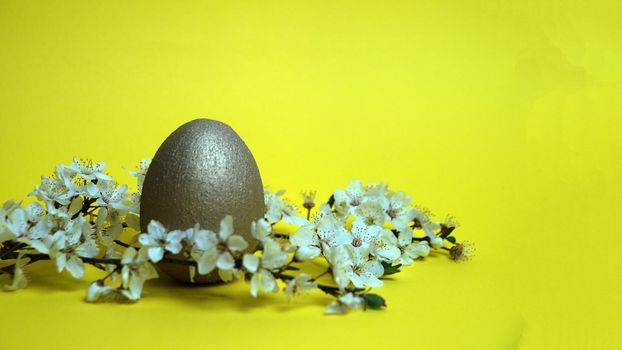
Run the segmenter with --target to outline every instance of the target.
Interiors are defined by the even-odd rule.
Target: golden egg
[[[221,219],[227,215],[232,215],[235,233],[243,236],[249,243],[249,251],[254,250],[258,243],[250,234],[251,222],[263,217],[265,211],[262,181],[254,157],[244,142],[230,126],[219,121],[207,119],[197,119],[183,125],[176,130],[165,140],[156,153],[146,174],[141,199],[140,218],[142,232],[146,232],[148,223],[154,219],[159,221],[169,230],[184,230],[192,227],[197,223],[203,228],[218,232]],[[168,264],[158,264],[158,269],[179,281],[190,282],[189,266]],[[204,276],[195,275],[195,283],[210,283],[220,281],[217,271]],[[183,257],[180,252],[176,257]]]

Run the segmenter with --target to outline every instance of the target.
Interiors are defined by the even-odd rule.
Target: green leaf
[[[384,269],[384,271],[383,275],[391,275],[396,273],[401,272],[400,267],[403,265],[401,264],[393,265],[389,263],[385,262],[382,262],[382,265]]]
[[[451,227],[443,226],[441,228],[440,237],[445,239],[446,238],[455,230],[455,227]]]
[[[371,293],[366,293],[368,294],[364,294],[361,296],[365,299],[366,306],[372,309],[380,309],[387,306],[386,303],[385,299],[379,295]]]
[[[331,195],[327,203],[328,203],[329,207],[333,207],[333,206],[335,202],[335,200],[334,195]]]
[[[456,238],[454,236],[450,236],[446,238],[446,240],[454,244],[456,243]]]

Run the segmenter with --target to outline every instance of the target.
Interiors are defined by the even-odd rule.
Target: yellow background
[[[100,276],[95,270],[79,281],[52,272],[50,264],[38,263],[27,270],[32,282],[27,290],[0,294],[2,320],[0,350],[26,345],[49,349],[122,347],[161,349],[185,345],[195,348],[378,348],[527,349],[620,349],[621,235],[618,223],[621,191],[622,31],[620,1],[219,1],[0,1],[0,199],[23,199],[57,162],[68,163],[73,155],[108,161],[110,172],[124,182],[132,180],[122,170],[153,154],[162,140],[180,124],[198,117],[211,117],[232,125],[255,155],[265,184],[287,189],[294,201],[302,189],[317,189],[321,199],[353,178],[388,182],[393,190],[404,190],[438,215],[455,214],[462,225],[455,234],[478,244],[474,261],[456,265],[440,254],[415,263],[379,290],[390,306],[383,312],[358,312],[344,317],[323,317],[323,306],[331,300],[317,292],[290,305],[283,295],[251,299],[244,283],[207,288],[184,288],[163,280],[147,282],[145,298],[135,305],[91,305],[81,301],[88,282]]]

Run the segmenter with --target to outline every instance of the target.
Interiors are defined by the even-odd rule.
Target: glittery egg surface
[[[219,121],[207,119],[197,119],[183,125],[173,132],[162,144],[155,155],[145,177],[141,199],[140,218],[142,232],[146,232],[148,223],[154,219],[160,221],[168,230],[185,229],[192,227],[197,223],[203,228],[218,232],[221,219],[227,215],[232,215],[235,233],[243,236],[249,243],[249,250],[253,250],[257,243],[250,233],[251,222],[261,218],[265,211],[262,181],[255,160],[247,146],[232,128]],[[158,269],[177,280],[186,282],[190,282],[189,267],[181,265],[158,264]],[[195,275],[195,283],[212,283],[220,280],[216,271],[204,276]]]

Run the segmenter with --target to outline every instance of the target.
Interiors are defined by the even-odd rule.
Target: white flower
[[[329,262],[332,270],[333,278],[338,287],[343,290],[349,285],[351,277],[353,273],[353,267],[355,258],[354,255],[354,247],[347,245],[341,245],[329,249],[325,252],[325,256]]]
[[[55,168],[55,172],[53,176],[57,178],[68,190],[77,194],[84,194],[85,186],[88,180],[82,178],[72,169],[68,166],[61,164],[57,164]]]
[[[408,265],[413,263],[413,261],[419,257],[424,257],[429,255],[430,249],[427,241],[416,242],[412,242],[412,236],[411,241],[407,244],[402,245],[402,251],[401,256],[397,259],[397,263],[404,265]]]
[[[440,222],[431,222],[428,216],[425,212],[416,209],[412,209],[414,216],[413,220],[415,228],[423,229],[424,233],[430,240],[430,246],[437,249],[442,247],[444,242],[442,238],[437,236],[433,231],[440,228]]]
[[[270,238],[272,231],[272,227],[268,221],[263,218],[258,220],[251,223],[251,233],[253,237],[261,242],[265,241],[265,240]]]
[[[302,226],[289,237],[290,241],[292,245],[297,247],[295,255],[299,261],[303,261],[313,259],[321,254],[321,245],[320,240],[318,236],[311,225]]]
[[[285,264],[288,259],[288,255],[287,252],[283,251],[281,245],[276,241],[271,241],[264,243],[264,245],[261,260],[261,266],[268,269],[276,269],[281,267]]]
[[[350,277],[351,282],[356,288],[371,287],[379,287],[383,285],[383,282],[379,279],[384,273],[384,268],[380,262],[376,259],[372,259],[362,262],[358,262],[357,266],[354,267],[353,273]]]
[[[121,260],[122,268],[121,275],[123,288],[129,291],[128,297],[133,300],[139,299],[141,295],[144,282],[150,279],[157,278],[158,276],[157,272],[152,264],[148,261],[146,249],[140,249],[138,252],[132,247],[126,249]]]
[[[74,243],[70,241],[71,247],[67,248],[65,254],[57,255],[56,261],[59,272],[63,270],[62,261],[66,261],[65,268],[69,271],[74,278],[79,278],[83,276],[84,272],[84,266],[81,258],[88,257],[94,257],[100,252],[96,242],[93,240],[87,240],[81,243]]]
[[[325,314],[343,314],[351,310],[363,309],[365,302],[362,297],[354,295],[353,293],[347,293],[346,295],[340,296],[338,300],[332,302],[327,306],[325,310]]]
[[[388,191],[388,186],[381,182],[379,183],[366,184],[364,192],[365,190],[366,197],[376,200],[381,200],[384,196],[385,198]]]
[[[275,193],[270,191],[267,187],[264,190],[264,198],[266,209],[265,217],[269,223],[276,223],[282,220],[289,224],[300,226],[307,224],[309,222],[304,218],[298,216],[296,212],[296,208],[294,205],[285,203],[281,196],[286,192],[282,190]]]
[[[33,248],[44,254],[48,254],[55,262],[59,273],[66,269],[75,278],[81,278],[84,273],[84,266],[81,257],[93,257],[99,253],[99,249],[96,242],[90,238],[93,230],[83,217],[80,216],[73,220],[67,221],[62,230],[58,230],[52,235],[46,235],[38,239],[33,239],[30,243]]]
[[[239,277],[235,268],[235,261],[232,253],[241,252],[249,246],[242,236],[233,234],[234,230],[233,225],[233,221],[232,216],[228,215],[220,221],[219,242],[219,255],[215,265],[218,267],[219,275],[224,282],[233,280],[234,277]]]
[[[127,185],[122,185],[117,187],[113,181],[98,181],[97,184],[91,183],[87,184],[87,195],[98,200],[96,202],[99,206],[115,208],[113,209],[125,210],[129,208],[127,201],[128,197],[127,191],[128,187]]]
[[[413,263],[413,260],[419,257],[423,257],[429,255],[430,248],[427,241],[413,242],[412,232],[407,231],[403,231],[399,233],[398,240],[398,244],[401,250],[401,254],[398,260],[397,258],[397,263],[404,265],[408,265]]]
[[[90,160],[80,159],[74,156],[72,163],[66,168],[68,169],[76,174],[83,179],[88,180],[113,180],[110,176],[105,174],[103,171],[106,167],[106,163],[100,162],[95,163]]]
[[[43,244],[40,242],[47,237],[51,236],[51,232],[55,232],[62,229],[66,224],[67,219],[63,218],[59,218],[51,215],[46,215],[33,226],[29,229],[29,240],[30,241],[26,242],[35,248],[37,244]]]
[[[350,232],[344,228],[344,222],[333,215],[324,215],[316,220],[316,231],[318,236],[324,245],[328,247],[331,247],[343,244],[352,244],[353,238]]]
[[[250,282],[250,292],[252,296],[256,297],[260,287],[265,292],[278,292],[278,285],[275,278],[269,270],[282,267],[288,259],[288,254],[282,250],[280,244],[275,241],[267,241],[264,245],[264,249],[261,258],[248,253],[243,256],[243,265],[246,270],[253,275]]]
[[[33,192],[28,195],[33,196],[45,202],[48,212],[52,211],[55,207],[55,203],[65,206],[70,204],[70,200],[76,195],[76,191],[73,189],[68,187],[64,181],[56,178],[42,177],[41,180],[41,184],[36,186]]]
[[[14,291],[18,289],[24,289],[27,285],[28,281],[24,274],[23,268],[31,261],[29,257],[24,258],[25,251],[19,252],[19,254],[14,266],[13,277],[12,283],[9,285],[4,285],[4,291]]]
[[[407,226],[417,215],[416,210],[408,207],[412,200],[403,192],[392,192],[385,199],[380,202],[382,205],[385,212],[386,219],[391,222],[394,228],[401,232],[404,231],[413,231]]]
[[[55,259],[61,252],[65,247],[66,243],[66,235],[64,231],[60,230],[51,235],[45,235],[35,240],[31,240],[31,246],[39,252],[44,254],[48,254],[50,258]]]
[[[300,273],[292,279],[288,281],[286,286],[283,291],[291,298],[307,291],[315,289],[317,285],[309,275],[305,273]]]
[[[207,274],[217,267],[219,275],[223,281],[230,281],[238,277],[238,272],[235,268],[235,260],[233,255],[246,249],[248,245],[242,236],[234,234],[232,216],[228,215],[221,220],[218,236],[213,232],[206,230],[198,230],[193,234],[194,246],[191,255],[197,263],[197,267],[199,274]]]
[[[138,169],[129,171],[129,174],[136,177],[137,179],[137,187],[139,192],[142,192],[142,189],[144,182],[145,177],[149,167],[151,163],[151,159],[149,158],[145,158],[139,162]]]
[[[148,255],[150,260],[155,263],[159,262],[163,258],[165,250],[175,254],[179,253],[182,248],[181,241],[184,237],[184,233],[180,231],[172,231],[167,233],[165,229],[160,222],[153,220],[148,224],[147,231],[149,232],[140,234],[138,240],[143,246],[148,248]]]
[[[64,231],[57,231],[51,236],[46,237],[41,241],[31,241],[33,247],[42,253],[47,254],[55,261],[58,272],[66,270],[75,278],[81,278],[84,274],[84,264],[79,257],[94,257],[99,251],[94,240],[90,240],[80,244],[79,237],[74,234],[68,233]]]
[[[99,251],[96,242],[91,240],[92,241],[87,241],[81,244],[76,248],[72,248],[65,253],[57,254],[55,261],[57,266],[58,272],[62,272],[66,268],[74,278],[81,278],[84,274],[84,265],[80,257],[94,257]]]
[[[243,257],[243,265],[246,270],[252,274],[252,277],[250,281],[250,294],[256,298],[260,287],[265,292],[278,292],[278,286],[274,277],[271,272],[264,268],[260,268],[261,259],[256,256],[247,253]]]
[[[54,216],[59,218],[68,220],[78,213],[82,210],[83,202],[83,197],[76,195],[70,201],[68,205],[57,205],[57,203],[47,203],[46,211],[48,215]]]
[[[127,196],[126,200],[129,204],[128,205],[128,210],[133,213],[139,213],[140,211],[140,202],[141,194],[138,192],[134,193],[131,193]]]
[[[20,207],[21,203],[16,202],[13,200],[7,200],[0,209],[0,219],[1,219],[11,213],[15,209]]]
[[[188,239],[192,242],[191,256],[197,263],[197,272],[202,275],[210,273],[216,266],[216,263],[219,258],[219,255],[217,247],[218,243],[218,239],[215,233],[208,230],[202,229],[201,230],[197,224],[191,232],[192,236]]]
[[[368,225],[383,226],[386,221],[386,216],[380,200],[377,200],[377,198],[373,198],[369,200],[364,202],[360,205],[357,208],[353,213],[356,219],[361,221]]]
[[[414,216],[414,213],[410,212],[408,207],[411,203],[412,199],[403,192],[392,192],[385,196],[385,200],[381,201],[389,222],[395,219],[404,219],[400,221],[407,223],[413,220]]]
[[[431,237],[430,238],[430,244],[433,248],[437,249],[443,247],[443,240],[442,238],[435,235]]]
[[[85,301],[94,303],[99,302],[130,302],[138,299],[132,299],[133,295],[127,290],[116,288],[103,284],[103,282],[99,280],[92,282],[89,286],[85,297]]]
[[[355,179],[350,182],[345,190],[338,189],[333,192],[333,196],[335,203],[335,207],[338,213],[345,216],[352,213],[357,207],[363,203],[363,198],[365,193],[360,180]]]
[[[350,245],[340,245],[330,249],[327,256],[332,268],[334,280],[338,287],[343,290],[348,286],[351,281],[356,288],[371,287],[378,287],[384,284],[379,278],[384,274],[384,269],[381,263],[375,259],[369,259],[370,249],[366,247],[354,247]]]
[[[11,239],[23,239],[29,237],[29,227],[28,220],[29,222],[28,214],[25,209],[19,207],[14,210],[9,215],[5,225],[8,230],[13,236]]]
[[[398,241],[394,234],[390,230],[374,225],[368,225],[358,218],[352,224],[352,232],[353,240],[352,245],[355,247],[360,247],[370,250],[372,255],[379,257],[382,261],[391,262],[398,258],[401,253],[398,247]]]
[[[375,225],[369,225],[361,219],[357,217],[352,224],[351,233],[353,238],[352,245],[357,246],[361,246],[365,244],[370,245],[374,243],[378,240],[380,232],[382,231],[382,227]]]
[[[382,229],[376,238],[372,250],[372,255],[376,256],[381,260],[387,262],[392,262],[396,260],[400,257],[401,253],[400,249],[398,247],[398,240],[393,233],[393,232],[387,229]]]
[[[114,241],[118,239],[123,230],[123,225],[118,211],[112,208],[101,207],[99,210],[95,226],[95,232],[101,243],[102,243],[107,247],[114,246]]]
[[[44,210],[42,206],[38,203],[34,202],[27,205],[25,209],[28,215],[29,221],[36,223],[40,221],[44,216]]]
[[[10,220],[9,218],[13,212],[15,210],[20,207],[20,204],[13,201],[14,200],[10,200],[5,202],[0,210],[0,243],[11,240],[15,239],[16,235],[8,227],[10,224]]]

